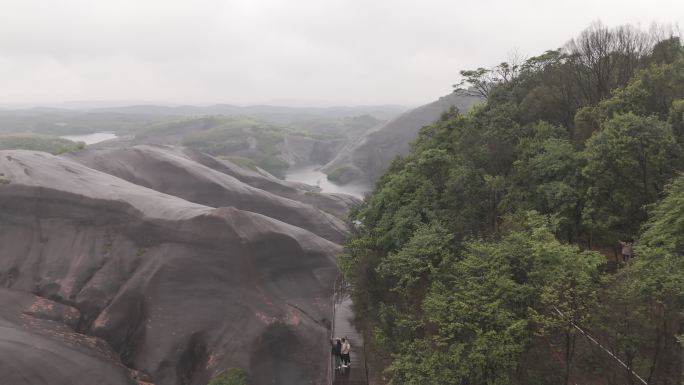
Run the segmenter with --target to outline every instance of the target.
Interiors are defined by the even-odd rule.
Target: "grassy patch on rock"
[[[247,385],[247,373],[244,369],[236,368],[230,368],[218,376],[212,379],[207,385]]]

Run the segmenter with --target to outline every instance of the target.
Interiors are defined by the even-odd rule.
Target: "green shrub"
[[[218,376],[212,379],[207,385],[247,385],[247,373],[244,369],[238,368],[230,368]]]
[[[341,166],[341,167],[336,168],[331,171],[327,174],[327,179],[333,182],[342,182],[341,178],[342,178],[345,173],[349,170],[349,167],[345,166]]]
[[[268,156],[263,156],[256,160],[257,166],[267,171],[278,178],[283,179],[288,168],[289,168],[289,164],[275,156],[267,155]]]
[[[236,156],[220,156],[217,158],[229,161],[243,168],[253,171],[258,171],[257,165],[255,161],[244,157]]]

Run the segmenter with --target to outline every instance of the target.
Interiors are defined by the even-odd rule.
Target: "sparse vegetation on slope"
[[[340,166],[330,171],[327,175],[327,179],[331,181],[340,183],[344,183],[345,181],[343,177],[346,173],[350,171],[350,168],[347,166]]]
[[[258,167],[256,163],[252,160],[247,158],[236,156],[219,156],[218,158],[230,161],[231,162],[251,171],[258,171]]]
[[[247,385],[247,373],[242,369],[232,368],[225,371],[225,372],[211,380],[207,385]]]

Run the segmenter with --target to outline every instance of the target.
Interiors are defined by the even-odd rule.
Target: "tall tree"
[[[670,125],[653,117],[641,117],[630,113],[618,115],[604,123],[600,130],[587,141],[585,152],[587,164],[583,170],[583,174],[591,183],[588,192],[588,200],[583,213],[584,220],[588,227],[609,244],[621,237],[632,238],[636,236],[641,223],[647,218],[645,205],[655,202],[659,197],[665,186],[676,174],[681,167],[680,149],[676,142]]]

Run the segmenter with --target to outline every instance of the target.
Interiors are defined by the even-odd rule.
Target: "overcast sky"
[[[423,104],[451,91],[451,85],[459,80],[458,70],[497,64],[513,50],[528,56],[558,47],[597,19],[610,26],[629,23],[648,28],[652,22],[681,23],[684,19],[684,0],[413,0],[0,0],[0,104],[30,102],[42,103],[81,100],[126,100],[180,103],[229,103],[240,104],[271,103],[295,105]]]

